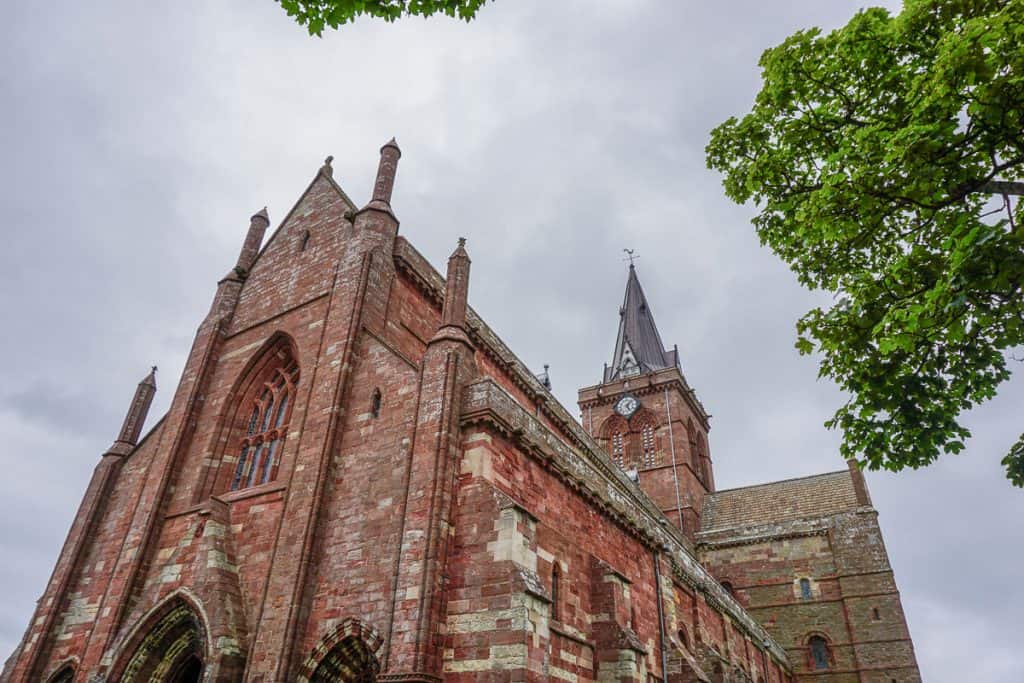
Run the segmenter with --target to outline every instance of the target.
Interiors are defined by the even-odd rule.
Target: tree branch
[[[1017,196],[1024,195],[1024,182],[1002,181],[988,181],[977,190],[984,193],[999,194],[1009,194]]]

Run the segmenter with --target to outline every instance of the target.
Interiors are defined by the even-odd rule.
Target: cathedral
[[[579,420],[552,396],[546,373],[533,374],[468,305],[471,259],[461,239],[441,275],[402,234],[390,201],[401,151],[393,139],[383,147],[371,200],[359,208],[334,181],[330,156],[270,238],[267,210],[252,215],[236,263],[220,281],[196,336],[167,413],[143,432],[157,383],[153,372],[140,382],[117,437],[98,462],[34,616],[0,677],[3,682],[125,683],[541,681],[906,683],[920,680],[911,639],[869,491],[855,464],[838,472],[717,491],[709,442],[709,414],[684,375],[678,349],[665,347],[635,268],[629,267],[612,361],[579,394]]]

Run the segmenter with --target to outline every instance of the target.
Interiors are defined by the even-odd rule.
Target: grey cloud
[[[816,363],[794,351],[794,321],[816,301],[758,241],[749,223],[751,210],[728,203],[702,156],[710,128],[747,108],[758,86],[757,60],[763,50],[802,26],[839,26],[858,8],[855,2],[754,3],[699,3],[494,0],[471,25],[446,20],[364,21],[318,40],[307,37],[273,2],[113,2],[16,3],[0,32],[0,55],[10,67],[0,74],[0,141],[6,151],[0,171],[5,247],[0,253],[0,307],[5,317],[0,352],[4,381],[0,431],[6,440],[0,511],[0,552],[14,560],[0,571],[11,596],[0,614],[0,657],[14,647],[30,617],[96,460],[114,436],[135,384],[153,362],[161,366],[154,417],[166,409],[196,326],[207,310],[216,280],[232,265],[251,212],[267,203],[276,226],[329,152],[335,156],[335,177],[358,203],[367,199],[379,145],[395,134],[403,149],[394,203],[405,235],[436,265],[442,265],[458,236],[466,236],[473,261],[471,303],[534,369],[550,362],[557,397],[575,412],[575,388],[595,383],[611,354],[624,279],[623,246],[640,251],[639,272],[666,343],[679,345],[686,373],[714,417],[711,443],[720,488],[842,468],[837,436],[821,426],[843,397],[834,386],[816,379]],[[1024,661],[1013,638],[1024,598],[1013,573],[1021,563],[1022,496],[1004,481],[997,460],[1020,429],[1016,413],[1024,396],[1019,379],[996,400],[970,416],[976,435],[966,454],[917,472],[868,474],[924,675],[928,681],[1024,680]]]

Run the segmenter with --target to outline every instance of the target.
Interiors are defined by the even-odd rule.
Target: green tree
[[[845,26],[826,35],[818,29],[800,31],[761,56],[763,85],[748,115],[727,120],[713,131],[706,152],[709,167],[723,172],[726,194],[738,203],[753,201],[758,212],[753,221],[761,241],[788,263],[804,286],[833,293],[832,304],[810,310],[797,324],[799,351],[822,353],[820,375],[834,379],[851,397],[825,425],[843,430],[842,454],[872,469],[918,468],[946,453],[960,452],[970,432],[958,421],[962,411],[991,398],[1011,374],[1008,363],[1024,342],[1024,217],[1019,201],[1024,171],[1024,0],[907,0],[898,15],[876,7],[859,12]],[[1024,435],[1002,460],[1012,484],[1024,487]]]
[[[326,27],[337,29],[341,25],[354,21],[359,16],[377,17],[392,22],[405,15],[413,15],[427,17],[439,13],[468,21],[474,18],[478,11],[487,0],[277,0],[284,10],[301,25],[306,27],[310,34],[320,36]]]

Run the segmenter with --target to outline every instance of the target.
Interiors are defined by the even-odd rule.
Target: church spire
[[[618,332],[612,363],[605,371],[605,382],[632,375],[636,375],[679,365],[675,351],[666,351],[655,323],[649,306],[637,276],[634,264],[631,262],[620,316]]]

